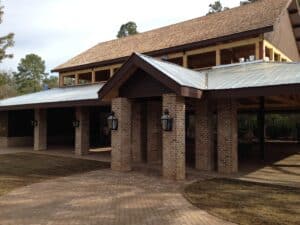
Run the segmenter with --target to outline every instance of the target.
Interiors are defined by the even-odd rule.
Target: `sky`
[[[47,72],[71,58],[101,42],[115,39],[118,31],[121,25],[129,21],[133,21],[137,23],[138,31],[142,32],[179,22],[205,15],[208,11],[210,2],[211,4],[215,0],[153,0],[149,1],[137,0],[111,0],[107,1],[95,0],[2,0],[1,3],[5,6],[3,22],[0,26],[0,37],[10,32],[15,33],[15,46],[7,51],[14,54],[14,59],[5,59],[0,65],[0,70],[9,70],[16,71],[19,61],[27,54],[34,53],[42,57],[46,63]],[[221,0],[223,6],[234,7],[239,5],[240,0]]]

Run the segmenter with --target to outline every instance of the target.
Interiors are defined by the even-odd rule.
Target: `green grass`
[[[189,185],[185,188],[184,195],[191,203],[217,217],[242,225],[296,225],[300,224],[300,189],[268,184],[261,184],[252,182],[224,179],[212,179],[210,180],[200,181]]]
[[[61,177],[105,168],[109,168],[109,163],[102,162],[96,161],[79,159],[46,155],[30,153],[18,153],[14,154],[6,154],[0,155],[0,196],[7,193],[13,189],[34,183],[43,181],[48,179]]]

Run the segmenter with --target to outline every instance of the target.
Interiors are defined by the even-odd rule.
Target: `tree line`
[[[18,95],[30,93],[42,90],[44,88],[52,88],[58,86],[58,78],[54,76],[50,76],[45,72],[46,70],[45,61],[39,56],[35,54],[29,54],[22,58],[19,63],[16,72],[12,71],[0,71],[0,99],[1,99]],[[13,54],[8,54],[7,49],[14,46],[14,33],[10,33],[0,37],[0,63],[2,63],[4,59],[8,59],[13,57]],[[3,22],[4,8],[0,0],[0,24]]]

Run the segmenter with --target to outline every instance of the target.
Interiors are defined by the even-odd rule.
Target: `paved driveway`
[[[181,189],[183,184],[165,180],[155,176],[146,176],[139,172],[119,173],[106,169],[83,174],[57,179],[35,184],[15,190],[0,198],[0,225],[15,224],[21,225],[24,224],[61,224],[65,225],[72,224],[96,224],[107,225],[111,224],[120,225],[124,224],[133,225],[162,225],[175,224],[186,225],[198,224],[209,225],[227,225],[228,223],[218,219],[194,207],[183,198],[181,194]]]

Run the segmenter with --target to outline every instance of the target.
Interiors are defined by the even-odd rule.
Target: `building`
[[[254,111],[258,114],[259,128],[259,149],[263,158],[264,153],[264,115],[267,110],[300,110],[300,66],[299,62],[300,42],[300,15],[299,6],[296,0],[260,0],[254,3],[128,37],[99,44],[52,70],[59,73],[59,88],[8,99],[0,101],[0,147],[32,145],[35,150],[45,150],[54,144],[69,145],[80,155],[87,154],[91,148],[112,146],[111,165],[113,170],[130,171],[132,162],[161,162],[163,176],[174,179],[184,179],[187,161],[197,169],[206,171],[217,170],[222,173],[233,173],[238,171],[238,139],[237,114],[246,111]],[[110,132],[107,126],[107,118],[112,110],[118,120],[118,129]],[[161,124],[161,116],[168,113],[172,121],[172,129],[168,131],[163,130]]]

